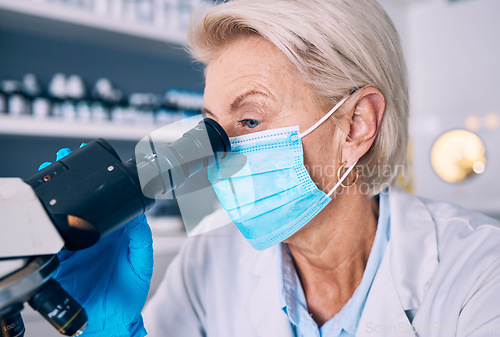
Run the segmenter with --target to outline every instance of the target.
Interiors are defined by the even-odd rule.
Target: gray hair
[[[326,112],[344,97],[356,89],[371,86],[375,87],[381,91],[386,101],[386,108],[379,132],[371,148],[357,163],[364,170],[360,176],[367,188],[366,193],[374,195],[393,183],[406,165],[409,106],[406,66],[398,34],[391,19],[375,0],[236,0],[213,7],[200,18],[192,22],[189,33],[190,51],[194,58],[207,65],[227,43],[239,37],[257,34],[267,39],[281,50],[296,67],[316,94],[322,107],[328,107]]]

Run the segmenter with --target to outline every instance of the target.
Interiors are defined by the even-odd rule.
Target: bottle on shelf
[[[118,88],[114,88],[110,80],[106,78],[101,78],[96,81],[96,83],[92,91],[92,96],[93,102],[91,106],[91,111],[92,119],[97,121],[108,120],[112,119],[111,111],[118,111],[120,104],[123,98],[123,94]]]
[[[155,122],[159,125],[166,125],[172,123],[176,120],[176,115],[178,115],[178,111],[176,107],[168,102],[163,102],[158,108],[155,113]]]
[[[48,92],[49,98],[51,102],[51,111],[50,116],[57,118],[61,118],[63,113],[63,104],[66,98],[66,76],[61,73],[56,73],[52,78],[49,84]]]
[[[30,112],[30,106],[28,97],[24,94],[22,84],[21,82],[12,80],[2,81],[2,90],[5,95],[6,107],[6,111],[9,115],[14,116],[28,115]]]
[[[132,93],[129,98],[129,105],[131,109],[131,113],[130,117],[133,117],[131,121],[135,123],[146,124],[154,124],[154,112],[158,104],[158,100],[157,96],[151,93]]]
[[[58,11],[67,8],[69,12],[81,11],[87,15],[103,18],[108,18],[115,22],[129,22],[133,24],[148,26],[154,29],[158,29],[167,34],[175,41],[181,44],[186,35],[191,15],[195,12],[200,12],[214,5],[217,0],[30,0],[37,3],[47,3],[56,7]]]
[[[7,114],[7,96],[3,89],[3,87],[4,86],[0,85],[0,115],[5,114]]]
[[[165,94],[164,100],[171,102],[175,105],[181,109],[185,110],[200,111],[204,105],[203,94],[199,92],[175,89],[169,89]]]
[[[109,120],[108,111],[103,98],[110,89],[111,88],[111,84],[109,80],[104,78],[100,78],[96,83],[92,91],[92,102],[90,106],[91,119],[95,121],[100,121]]]
[[[41,96],[37,96],[32,102],[32,116],[37,119],[44,119],[50,116],[51,105],[50,101],[47,97]]]
[[[156,109],[155,120],[157,124],[164,125],[178,121],[184,118],[199,115],[203,106],[203,97],[202,93],[183,90],[175,89],[169,89],[164,95],[160,106]]]
[[[200,114],[203,103],[202,93],[177,89],[169,89],[162,95],[151,93],[133,93],[127,97],[106,78],[99,78],[89,92],[82,78],[75,74],[68,76],[62,73],[55,73],[51,79],[45,92],[34,74],[25,74],[22,82],[16,81],[2,81],[0,87],[0,113],[4,112],[14,116],[31,114],[34,119],[52,118],[68,121],[110,121],[117,124],[148,125],[156,124],[163,125],[177,121],[184,118]]]
[[[50,100],[46,97],[42,96],[42,89],[37,77],[33,74],[29,73],[24,75],[22,84],[25,95],[28,99],[30,105],[31,115],[36,118],[47,118],[50,113]]]
[[[28,73],[24,75],[22,83],[23,90],[25,94],[31,98],[38,97],[41,93],[41,87],[37,78],[34,74],[30,73]]]
[[[84,119],[86,118],[85,113],[88,110],[84,106],[88,104],[84,99],[86,95],[86,90],[85,85],[81,77],[78,75],[73,74],[68,77],[66,83],[65,93],[66,99],[63,104],[63,112],[62,116],[65,120]],[[83,109],[83,116],[80,116],[80,112],[78,108]]]

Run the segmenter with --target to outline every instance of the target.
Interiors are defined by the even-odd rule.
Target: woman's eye
[[[259,121],[252,119],[246,119],[238,121],[240,123],[244,123],[250,128],[254,128],[258,126],[259,125]]]

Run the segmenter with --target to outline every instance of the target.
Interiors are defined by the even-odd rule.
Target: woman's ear
[[[353,107],[349,114],[352,118],[347,139],[343,146],[342,157],[342,161],[347,161],[348,165],[352,165],[357,160],[367,153],[374,141],[378,133],[385,109],[385,99],[382,93],[377,89],[373,87],[365,87],[359,92],[354,94],[355,102]]]

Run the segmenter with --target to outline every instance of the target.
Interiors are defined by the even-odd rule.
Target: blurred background
[[[138,140],[154,129],[177,120],[199,114],[202,105],[203,71],[199,65],[194,64],[184,49],[187,26],[192,13],[206,9],[215,3],[211,0],[0,0],[0,177],[29,177],[42,162],[55,160],[55,152],[62,147],[77,148],[83,142],[103,137],[113,145],[123,159],[130,157]],[[405,172],[404,186],[410,192],[429,198],[449,201],[500,219],[500,108],[497,102],[500,73],[500,0],[379,0],[389,13],[401,35],[410,75],[411,111],[411,142],[409,150],[410,166]],[[168,264],[186,237],[175,202],[163,201],[150,213],[150,222],[154,233],[155,269],[152,288],[154,292]],[[57,332],[37,314],[27,309],[23,313],[27,329],[26,336],[58,336]],[[172,139],[179,136],[173,131]]]

